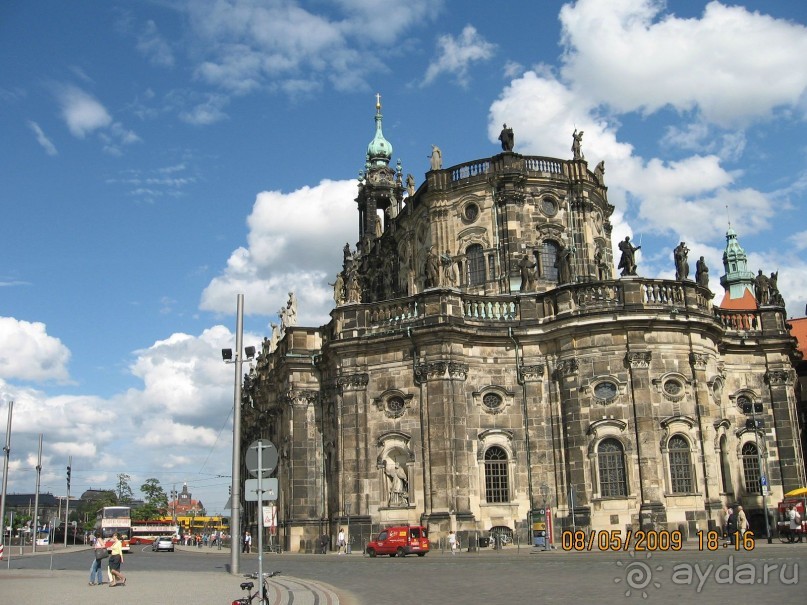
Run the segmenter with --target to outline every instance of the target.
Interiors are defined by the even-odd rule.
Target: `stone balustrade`
[[[725,329],[731,331],[759,329],[760,318],[756,312],[735,312],[713,309],[710,292],[691,281],[658,280],[638,277],[564,285],[540,293],[516,293],[508,295],[489,295],[467,294],[455,289],[430,289],[414,296],[375,303],[342,305],[333,311],[335,335],[339,338],[445,323],[462,324],[477,326],[488,323],[526,326],[532,323],[543,324],[589,314],[618,311],[624,316],[662,312],[674,316],[679,314],[698,315],[708,321],[716,321]]]

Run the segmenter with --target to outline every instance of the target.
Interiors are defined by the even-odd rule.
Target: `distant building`
[[[178,516],[197,515],[204,514],[204,507],[201,501],[192,499],[192,495],[188,490],[187,484],[184,484],[181,492],[178,494],[176,499],[168,502],[168,511]]]
[[[242,445],[266,437],[279,447],[278,535],[287,551],[313,551],[318,537],[348,526],[357,543],[383,525],[426,524],[436,537],[454,530],[463,538],[485,531],[518,532],[522,543],[530,540],[530,513],[551,504],[558,528],[680,530],[684,536],[724,525],[724,507],[741,502],[757,532],[764,532],[763,493],[773,501],[806,482],[803,452],[798,434],[793,363],[797,356],[781,297],[750,272],[734,231],[727,233],[723,305],[713,306],[713,292],[690,278],[682,262],[677,281],[638,276],[632,242],[620,242],[621,259],[613,258],[611,214],[603,167],[590,171],[576,135],[573,159],[525,156],[512,151],[443,168],[440,149],[433,147],[432,166],[418,188],[392,164],[392,145],[383,137],[381,105],[377,103],[375,136],[368,146],[357,189],[358,243],[345,246],[329,323],[320,327],[284,326],[268,340],[243,388]],[[245,527],[257,523],[257,506],[246,502]]]

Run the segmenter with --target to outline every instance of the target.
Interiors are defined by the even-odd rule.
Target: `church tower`
[[[747,268],[747,254],[738,242],[737,234],[731,226],[726,234],[727,243],[723,256],[723,262],[725,273],[720,279],[721,286],[726,290],[726,294],[721,304],[722,308],[757,308],[754,296],[754,273]]]

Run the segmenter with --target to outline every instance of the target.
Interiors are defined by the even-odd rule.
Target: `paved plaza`
[[[807,584],[807,545],[760,544],[751,552],[725,550],[702,552],[690,541],[681,552],[631,553],[540,551],[525,547],[461,552],[455,556],[437,549],[422,557],[369,559],[354,551],[353,555],[265,554],[264,571],[280,570],[283,574],[271,580],[271,605],[375,605],[379,603],[409,603],[413,605],[464,604],[579,603],[620,604],[632,601],[675,605],[696,600],[701,605],[756,601],[784,605],[802,605]],[[91,553],[87,547],[69,547],[53,553],[28,554],[0,563],[0,603],[19,604],[58,603],[68,605],[111,599],[114,604],[170,603],[228,604],[243,594],[238,585],[245,579],[229,574],[229,551],[205,548],[179,547],[176,553],[135,552],[127,556],[123,569],[128,578],[126,587],[88,586],[88,571]],[[241,555],[241,572],[257,571],[257,554]]]

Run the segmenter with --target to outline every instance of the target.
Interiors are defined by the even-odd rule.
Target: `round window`
[[[483,405],[487,408],[491,410],[497,410],[501,407],[503,402],[501,396],[496,393],[486,393],[483,398]]]
[[[681,393],[682,389],[681,383],[676,380],[669,380],[664,383],[664,392],[671,396],[677,396]]]
[[[553,198],[549,197],[545,197],[541,199],[541,204],[540,206],[543,213],[548,216],[553,216],[557,213],[558,209],[557,203]]]
[[[402,413],[404,409],[404,401],[401,397],[396,396],[390,397],[387,401],[387,407],[388,411],[392,413],[397,415]]]
[[[473,203],[470,203],[465,206],[464,212],[464,216],[467,221],[475,221],[479,214],[479,209],[477,205]]]
[[[617,385],[609,381],[605,381],[597,384],[594,388],[594,394],[596,398],[603,400],[610,400],[617,396]]]

